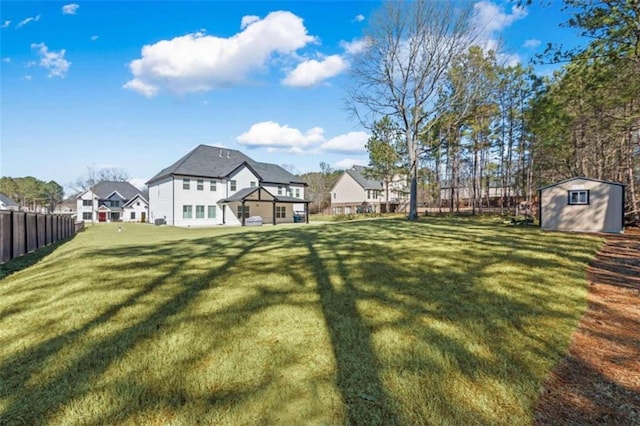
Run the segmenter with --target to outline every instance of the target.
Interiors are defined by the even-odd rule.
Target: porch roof
[[[271,193],[265,188],[261,186],[243,188],[232,195],[220,201],[223,203],[236,202],[240,201],[240,202],[249,200],[252,201],[264,201],[284,203],[309,203],[312,201],[285,196],[277,196]]]

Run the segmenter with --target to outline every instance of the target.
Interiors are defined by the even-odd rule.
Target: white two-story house
[[[350,169],[346,170],[342,176],[337,180],[331,190],[331,214],[349,214],[373,212],[384,212],[388,201],[390,213],[395,211],[407,198],[406,178],[397,175],[389,184],[388,194],[383,182],[365,176],[365,167],[355,165]]]
[[[162,170],[147,182],[149,189],[149,207],[150,221],[169,225],[187,227],[222,225],[243,225],[257,221],[272,224],[297,222],[303,220],[308,221],[308,200],[305,200],[306,183],[278,165],[258,162],[236,150],[205,145],[200,145],[170,166]]]
[[[147,222],[148,216],[148,202],[143,192],[128,182],[102,181],[77,196],[77,220],[87,222]]]

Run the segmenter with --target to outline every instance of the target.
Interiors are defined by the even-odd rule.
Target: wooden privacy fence
[[[73,236],[82,226],[77,227],[73,217],[61,215],[30,213],[15,211],[0,211],[0,263],[3,263],[51,244]]]

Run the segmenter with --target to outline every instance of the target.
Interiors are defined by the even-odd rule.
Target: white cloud
[[[9,57],[4,57],[3,59],[2,57],[2,62],[9,63],[11,63],[11,58]]]
[[[66,15],[72,15],[76,14],[77,11],[80,6],[78,4],[72,3],[70,4],[64,5],[62,8],[62,13]]]
[[[260,16],[250,15],[246,15],[248,16],[244,16],[241,20],[241,29],[243,30],[248,26],[251,24],[260,20]]]
[[[137,188],[141,190],[145,190],[146,188],[146,183],[149,179],[135,177],[131,179],[130,178],[129,183],[130,183]]]
[[[21,21],[17,24],[17,28],[20,28],[32,22],[38,22],[40,19],[41,15],[38,15],[34,17],[29,17]]]
[[[529,39],[524,42],[523,47],[528,48],[534,48],[538,47],[541,43],[541,41],[536,39]]]
[[[64,59],[65,49],[63,49],[57,52],[49,51],[47,46],[43,43],[34,44],[34,43],[30,45],[32,49],[36,49],[41,58],[39,64],[42,67],[48,70],[48,77],[54,77],[65,78],[71,63]]]
[[[351,42],[343,41],[340,42],[340,46],[344,49],[347,54],[354,55],[358,54],[362,52],[366,49],[367,45],[367,41],[364,37],[360,39],[353,39]]]
[[[5,20],[3,24],[2,23],[1,28],[5,28],[9,27],[12,21],[10,20]]]
[[[365,20],[365,19],[364,15],[360,14],[359,14],[354,17],[353,21],[357,22],[361,22]]]
[[[351,132],[328,139],[325,138],[323,129],[319,127],[314,127],[304,132],[296,128],[270,121],[253,124],[250,129],[236,138],[238,144],[250,147],[263,147],[273,151],[282,151],[299,154],[306,153],[318,154],[323,152],[344,153],[356,153],[360,154],[366,152],[365,146],[369,135],[361,131]]]
[[[228,38],[223,38],[205,35],[201,32],[186,35],[144,46],[142,50],[142,57],[132,61],[129,65],[133,78],[123,86],[146,96],[153,96],[162,90],[180,94],[206,91],[241,83],[253,72],[263,70],[273,55],[291,55],[297,50],[317,40],[308,34],[301,18],[287,11],[277,11],[269,14],[263,19],[252,17],[244,17],[242,21],[243,30]]]
[[[251,147],[264,147],[286,149],[296,152],[300,152],[309,147],[316,146],[324,141],[323,128],[315,127],[303,133],[297,129],[271,121],[267,121],[253,124],[248,131],[235,138],[239,144]]]
[[[320,148],[322,151],[331,152],[354,153],[362,153],[366,152],[366,146],[369,136],[366,132],[360,131],[351,132],[337,136],[323,143]]]
[[[99,36],[97,35],[92,35],[90,38],[91,41],[95,41],[98,40]]]
[[[363,160],[359,159],[346,158],[335,163],[331,166],[335,169],[343,170],[350,169],[355,165],[362,166],[366,166],[367,162]]]
[[[316,60],[307,60],[297,65],[282,81],[283,85],[298,87],[308,87],[317,85],[321,83],[325,80],[338,75],[348,67],[347,62],[339,55],[332,55],[320,61]]]
[[[26,81],[30,81],[32,80],[32,76],[30,75],[24,75],[22,78],[22,80]]]
[[[473,20],[478,31],[482,34],[486,36],[502,31],[516,21],[527,16],[527,10],[523,7],[515,5],[511,7],[511,14],[505,13],[502,8],[492,2],[483,0],[474,5],[474,15]]]

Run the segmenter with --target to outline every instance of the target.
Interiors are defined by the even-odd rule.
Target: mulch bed
[[[559,364],[547,379],[535,412],[535,420],[538,425],[558,424],[567,425],[640,425],[640,228],[627,228],[624,234],[609,237],[590,267],[589,307],[572,338],[569,348],[569,353]]]

